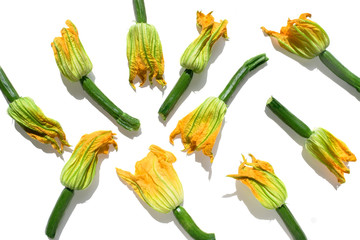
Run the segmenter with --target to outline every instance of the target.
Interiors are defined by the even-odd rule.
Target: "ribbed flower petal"
[[[76,26],[68,19],[65,24],[70,28],[63,28],[61,31],[62,37],[56,37],[51,44],[54,54],[56,62],[61,73],[67,78],[72,81],[78,81],[92,71],[92,64],[81,43]]]
[[[165,86],[167,84],[163,78],[164,70],[164,60],[163,56],[162,47],[159,36],[154,26],[146,23],[137,23],[130,27],[127,37],[127,55],[129,66],[129,82],[133,89],[136,89],[133,82],[137,74],[141,80],[140,86],[144,86],[146,79],[148,71],[149,73],[148,78],[151,84],[154,77],[161,86]]]
[[[92,181],[95,175],[96,167],[98,160],[98,154],[108,154],[109,146],[111,143],[117,150],[117,144],[113,138],[115,134],[110,131],[97,131],[90,134],[86,134],[82,136],[79,142],[76,146],[70,158],[65,165],[61,173],[61,182],[64,186],[73,190],[80,190],[84,189],[88,187]]]
[[[310,59],[317,56],[327,48],[330,42],[329,38],[327,34],[322,27],[307,18],[312,16],[308,13],[304,13],[300,15],[299,19],[289,20],[286,27],[282,27],[280,33],[268,30],[264,27],[261,28],[265,33],[272,37],[275,37],[278,41],[280,46],[289,51],[301,57]]]
[[[176,135],[181,134],[181,138],[185,149],[188,153],[192,153],[194,151],[202,150],[204,154],[210,157],[211,163],[214,158],[212,153],[212,149],[215,142],[218,134],[221,128],[221,125],[225,115],[227,108],[226,104],[218,98],[214,97],[209,97],[197,108],[181,120],[178,122],[177,126],[170,135],[170,141],[173,145],[173,140]]]
[[[321,162],[336,176],[339,183],[345,183],[344,173],[350,173],[350,171],[343,162],[356,161],[356,157],[349,149],[344,142],[338,139],[325,129],[321,128],[316,128],[313,132],[311,136],[307,140],[305,146],[308,151],[317,159]]]
[[[25,131],[31,138],[35,139],[44,144],[49,144],[60,153],[63,151],[63,146],[70,146],[66,139],[66,136],[59,122],[50,118],[46,117],[42,111],[35,103],[31,98],[27,97],[21,97],[9,104],[8,113]],[[60,147],[55,139],[57,136],[61,143]]]
[[[135,168],[135,175],[131,174],[131,173],[117,168],[116,170],[119,177],[131,186],[138,196],[142,199],[151,207],[159,212],[166,213],[174,209],[183,202],[183,191],[181,183],[172,165],[176,160],[175,156],[171,153],[162,149],[154,145],[150,145],[150,151],[146,157],[140,161],[137,162]]]
[[[268,162],[257,160],[254,156],[250,154],[252,159],[252,163],[248,163],[242,155],[244,162],[240,166],[237,174],[227,175],[238,180],[239,180],[247,186],[248,186],[254,195],[265,208],[271,209],[275,209],[283,205],[287,197],[287,192],[285,186],[281,180],[276,176],[272,167]]]
[[[211,56],[211,51],[212,47],[217,40],[222,36],[227,39],[227,31],[226,26],[228,22],[225,20],[219,23],[215,22],[213,17],[211,14],[212,12],[206,15],[201,12],[197,12],[197,25],[202,28],[200,35],[190,44],[184,52],[180,60],[180,63],[182,67],[193,70],[196,73],[203,71],[207,64]]]

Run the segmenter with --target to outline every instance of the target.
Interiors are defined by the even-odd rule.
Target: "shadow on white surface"
[[[334,188],[334,189],[338,189],[338,188],[340,185],[337,180],[335,176],[336,175],[333,175],[327,167],[315,158],[304,148],[303,147],[302,156],[303,158],[306,162],[315,172],[317,174],[321,177],[329,182]]]
[[[36,148],[40,149],[45,153],[55,153],[57,157],[61,158],[64,162],[63,155],[58,153],[54,148],[52,148],[51,144],[45,144],[38,141],[30,137],[21,126],[14,121],[15,128],[21,135],[32,143]],[[64,151],[69,152],[73,151],[72,150],[72,149],[66,146],[64,146]],[[56,140],[60,147],[60,142],[56,137]]]
[[[312,71],[315,69],[317,69],[349,93],[359,101],[360,101],[360,93],[353,87],[338,77],[323,64],[319,58],[320,57],[316,57],[312,59],[306,59],[291,53],[281,47],[276,39],[271,37],[271,40],[273,45],[276,50],[280,52],[294,60],[309,70]],[[354,71],[353,73],[358,76]],[[319,89],[319,91],[321,90],[323,89]],[[352,71],[351,69],[348,70]]]
[[[96,190],[99,184],[100,172],[100,167],[104,159],[108,158],[109,154],[100,154],[98,157],[98,162],[96,168],[96,173],[92,182],[89,187],[83,190],[78,190],[80,191],[75,190],[73,198],[67,208],[58,226],[54,240],[59,240],[62,232],[73,212],[75,208],[78,204],[82,204],[86,202],[86,201],[90,199]],[[115,149],[111,146],[110,145],[109,152],[110,152],[114,150]],[[77,223],[80,224],[82,223]]]
[[[200,73],[193,73],[193,76],[191,81],[189,85],[177,102],[174,107],[168,115],[166,120],[163,120],[159,115],[159,121],[163,123],[164,127],[172,117],[183,102],[187,99],[191,92],[193,92],[201,90],[205,85],[207,81],[208,70],[210,66],[216,60],[223,50],[225,45],[225,41],[223,40],[222,40],[216,43],[215,43],[212,49],[212,53],[208,63],[204,70]],[[179,79],[181,75],[185,70],[182,66],[179,72]],[[170,90],[169,90],[166,96],[167,97],[168,95],[172,89]],[[197,107],[198,106],[194,106],[194,107],[189,113]]]
[[[279,125],[298,145],[303,146],[304,146],[305,140],[305,138],[304,138],[299,135],[292,129],[287,125],[278,117],[267,107],[265,107],[265,111],[266,115]],[[282,101],[280,100],[279,100],[280,102]],[[295,116],[297,115],[295,114],[294,114]]]

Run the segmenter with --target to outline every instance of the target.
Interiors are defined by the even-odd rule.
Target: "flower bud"
[[[262,26],[262,30],[271,37],[275,37],[278,41],[280,46],[285,49],[301,57],[310,59],[316,57],[325,50],[328,46],[330,42],[329,38],[327,34],[323,28],[316,23],[306,18],[312,15],[308,13],[304,13],[300,15],[299,19],[288,20],[287,26],[281,28],[280,33],[270,31],[263,27]]]
[[[129,81],[133,89],[135,89],[133,82],[137,74],[141,80],[140,86],[143,86],[146,80],[148,70],[150,75],[148,77],[151,84],[154,77],[158,83],[163,87],[167,84],[163,78],[164,70],[164,60],[163,56],[162,47],[159,36],[154,26],[146,23],[137,23],[130,27],[127,37],[127,57],[129,65]]]
[[[270,209],[274,209],[278,208],[284,204],[287,197],[287,192],[284,183],[276,176],[272,167],[268,162],[257,160],[253,155],[249,154],[252,159],[252,163],[248,163],[242,155],[244,162],[240,166],[237,174],[227,175],[238,180],[239,180],[247,186],[248,186],[254,195],[262,205],[266,208]]]
[[[20,97],[9,104],[8,113],[25,131],[30,137],[40,142],[45,144],[49,144],[60,153],[63,151],[63,146],[70,146],[66,139],[65,134],[59,122],[50,118],[46,117],[42,111],[35,103],[32,98],[26,97]],[[60,147],[55,139],[56,137],[60,140],[61,144]]]
[[[172,164],[176,161],[176,157],[170,152],[164,150],[154,145],[150,145],[150,151],[146,157],[140,161],[137,162],[135,166],[135,175],[131,174],[131,173],[117,168],[116,170],[119,177],[132,187],[136,194],[150,206],[155,210],[163,213],[167,213],[173,210],[183,202],[184,195],[182,185]]]
[[[343,162],[356,161],[356,157],[349,149],[344,142],[338,139],[325,129],[321,128],[316,128],[313,132],[310,137],[306,141],[305,148],[317,159],[327,167],[336,177],[339,183],[345,183],[344,173],[350,173],[350,171]]]
[[[177,126],[170,135],[170,141],[173,145],[173,140],[176,135],[181,134],[182,143],[183,143],[185,150],[187,150],[189,154],[195,151],[202,150],[204,154],[210,157],[210,161],[212,162],[214,158],[212,153],[212,149],[215,142],[218,134],[227,109],[226,105],[223,101],[216,97],[209,97],[197,108],[181,120],[178,122]]]
[[[61,31],[62,37],[56,37],[51,44],[54,54],[56,62],[61,73],[68,79],[72,81],[78,81],[92,71],[92,64],[80,41],[77,29],[75,25],[68,19],[65,24],[70,28],[63,28]]]
[[[90,134],[86,134],[82,136],[79,142],[76,146],[70,158],[64,166],[60,176],[61,182],[64,186],[70,189],[75,190],[82,190],[88,187],[92,181],[95,175],[96,167],[98,160],[98,154],[108,154],[109,146],[111,143],[117,150],[117,144],[113,138],[115,134],[110,131],[97,131]]]
[[[222,36],[227,39],[227,31],[226,27],[228,20],[220,21],[220,23],[214,22],[214,18],[211,14],[212,12],[206,15],[201,12],[197,12],[197,25],[202,29],[200,34],[187,48],[183,54],[180,61],[181,66],[187,69],[193,70],[195,73],[199,73],[204,70],[204,69],[208,63],[211,56],[211,51],[212,47],[217,40]]]

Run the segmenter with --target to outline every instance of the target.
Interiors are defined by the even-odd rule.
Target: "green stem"
[[[55,237],[58,226],[64,214],[64,213],[68,206],[74,194],[74,191],[68,188],[64,188],[64,189],[59,197],[51,214],[48,221],[45,232],[48,237],[52,239]]]
[[[146,23],[147,21],[146,12],[145,7],[144,0],[133,0],[133,4],[136,20],[137,23]]]
[[[126,129],[130,131],[138,130],[140,126],[140,121],[137,119],[125,113],[119,108],[101,92],[101,91],[95,84],[92,80],[85,76],[80,81],[84,90],[106,111],[113,117],[114,117],[117,123]]]
[[[294,217],[291,212],[286,205],[287,204],[283,204],[281,207],[277,208],[276,209],[277,212],[282,219],[286,226],[289,231],[293,237],[294,240],[306,240],[307,238],[305,234],[302,230],[301,228]]]
[[[309,127],[298,118],[294,115],[279,102],[273,97],[271,97],[267,102],[267,107],[285,123],[297,133],[301,136],[307,138],[309,138],[312,133],[312,132]]]
[[[355,75],[350,71],[335,58],[329,51],[325,50],[319,56],[320,59],[327,67],[330,70],[337,76],[352,86],[359,92],[360,92],[360,78]]]
[[[19,96],[15,89],[7,77],[1,66],[0,67],[0,88],[2,92],[8,101],[10,103],[19,98]]]
[[[191,237],[196,240],[215,240],[215,234],[211,233],[206,233],[201,230],[196,224],[191,217],[183,207],[179,206],[173,210],[174,215],[182,226]]]
[[[193,71],[189,69],[186,69],[182,74],[176,84],[167,97],[161,106],[158,112],[161,117],[165,120],[181,96],[187,88],[189,85],[192,79],[193,75]]]
[[[241,81],[247,74],[249,72],[255,69],[259,66],[266,62],[268,59],[265,54],[260,54],[246,61],[243,65],[235,74],[229,82],[225,88],[219,96],[220,99],[227,103],[234,91]]]

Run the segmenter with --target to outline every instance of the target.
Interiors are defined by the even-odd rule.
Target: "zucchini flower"
[[[0,68],[0,88],[9,103],[8,113],[24,130],[30,137],[42,143],[47,144],[51,144],[52,147],[60,153],[63,151],[63,146],[70,146],[66,139],[66,136],[59,122],[50,118],[48,118],[30,97],[20,97],[14,88],[1,67]],[[60,147],[55,138],[57,137],[60,141]]]
[[[355,88],[360,93],[360,78],[355,75],[337,60],[327,49],[329,45],[330,41],[328,36],[324,29],[318,24],[308,19],[312,15],[309,13],[304,13],[300,15],[299,19],[288,20],[287,26],[281,27],[280,33],[268,30],[264,27],[260,27],[266,34],[277,39],[280,46],[290,52],[304,58],[311,59],[319,56],[320,59],[325,65],[330,70],[337,76]]]
[[[209,97],[197,108],[190,113],[188,115],[178,122],[177,126],[170,135],[170,142],[174,144],[173,140],[176,135],[181,134],[181,137],[184,148],[189,154],[195,151],[202,150],[204,154],[210,157],[210,161],[212,162],[214,158],[212,151],[213,146],[216,140],[216,138],[221,128],[221,125],[226,113],[227,107],[224,101],[216,97]]]
[[[328,35],[322,27],[316,23],[306,18],[311,17],[311,14],[307,13],[304,13],[300,15],[299,19],[292,20],[288,19],[287,26],[281,28],[280,33],[274,31],[270,31],[263,27],[262,26],[262,30],[268,35],[277,39],[281,47],[301,57],[310,59],[315,57],[324,51],[329,45],[330,41]]]
[[[211,50],[216,41],[222,36],[227,40],[227,31],[226,26],[228,22],[227,20],[219,21],[221,23],[215,22],[211,12],[206,15],[198,11],[197,14],[197,25],[201,28],[201,32],[199,36],[189,45],[183,54],[180,60],[181,66],[185,68],[185,70],[180,77],[178,81],[167,97],[160,108],[158,112],[161,117],[165,120],[170,112],[173,108],[190,83],[192,79],[194,72],[198,73],[202,72],[207,65],[209,60],[211,56]]]
[[[79,142],[75,148],[73,153],[70,158],[64,166],[60,176],[61,182],[65,187],[75,190],[82,190],[88,187],[92,181],[95,175],[96,167],[98,160],[98,154],[108,154],[109,146],[111,143],[117,151],[117,144],[113,138],[115,134],[110,131],[98,131],[90,134],[86,134],[81,138]]]
[[[129,64],[129,68],[130,72],[129,81],[131,86],[135,91],[135,87],[133,81],[137,74],[141,80],[140,86],[143,86],[145,83],[148,70],[149,72],[149,80],[151,85],[154,77],[158,83],[163,87],[167,84],[163,78],[164,70],[164,62],[161,42],[160,41],[159,36],[154,26],[146,23],[137,23],[131,27],[127,36],[127,57]]]
[[[140,161],[137,162],[135,166],[135,175],[121,169],[116,168],[117,175],[131,187],[142,200],[155,210],[162,213],[167,213],[172,211],[179,222],[190,235],[195,239],[202,239],[206,240],[215,239],[215,235],[203,232],[195,223],[191,217],[184,208],[179,205],[183,203],[184,195],[182,185],[172,164],[176,161],[176,157],[170,152],[166,151],[155,145],[150,145],[150,151],[146,157]]]
[[[221,23],[215,22],[211,12],[206,15],[198,11],[197,14],[197,26],[201,28],[201,32],[199,36],[188,46],[181,57],[180,62],[181,66],[187,69],[189,69],[196,73],[202,72],[207,65],[209,60],[211,56],[211,50],[214,44],[221,36],[228,39],[226,26],[228,22],[227,20],[219,21]]]
[[[302,137],[306,138],[305,147],[313,156],[327,167],[336,177],[340,184],[345,183],[344,173],[350,173],[350,171],[343,162],[356,161],[356,157],[348,148],[345,143],[335,137],[329,132],[322,128],[318,128],[313,131],[311,131],[309,127],[294,115],[278,101],[272,96],[267,103],[267,107],[285,123]]]
[[[93,66],[79,38],[78,32],[76,27],[70,20],[66,20],[66,25],[70,28],[62,28],[61,33],[62,37],[56,37],[51,44],[53,49],[56,62],[61,73],[68,79],[75,82],[81,80],[85,76],[91,72]]]
[[[182,185],[172,165],[176,161],[176,157],[170,152],[164,150],[154,145],[150,145],[150,151],[146,157],[142,160],[137,162],[135,168],[135,175],[131,174],[132,173],[116,168],[118,176],[131,186],[140,198],[155,210],[163,213],[167,213],[173,210],[183,202],[183,197],[184,197]]]
[[[306,140],[305,147],[313,156],[321,162],[336,176],[339,183],[345,183],[344,173],[350,173],[350,170],[343,162],[356,161],[356,157],[349,149],[344,142],[338,139],[325,129],[321,128],[316,128],[313,132],[310,137]]]
[[[272,166],[267,162],[256,159],[253,155],[249,154],[252,159],[252,163],[247,162],[244,156],[242,155],[244,162],[242,162],[238,170],[238,174],[232,174],[227,176],[241,181],[244,184],[249,187],[251,191],[259,202],[267,209],[275,209],[284,222],[289,231],[293,237],[293,239],[302,240],[307,239],[301,228],[285,203],[287,196],[287,192],[284,184],[275,174]]]
[[[51,144],[52,147],[60,153],[63,151],[63,146],[70,146],[66,139],[65,134],[61,126],[57,121],[50,118],[46,117],[42,111],[35,103],[32,98],[26,97],[20,97],[9,104],[8,113],[25,131],[30,137],[42,143],[47,144]],[[59,145],[55,139],[57,136],[61,143],[59,147]]]
[[[217,136],[221,128],[221,125],[227,110],[227,103],[238,85],[247,74],[249,72],[266,62],[268,59],[265,54],[260,54],[246,61],[240,69],[238,70],[218,97],[209,97],[198,107],[178,122],[177,126],[171,133],[169,138],[171,143],[173,144],[174,137],[180,134],[184,148],[189,154],[195,151],[202,150],[204,154],[210,157],[210,161],[213,162],[214,157],[212,151]]]
[[[287,197],[287,192],[284,183],[276,176],[272,167],[268,162],[257,160],[253,155],[249,154],[252,159],[252,163],[247,162],[244,156],[242,154],[243,161],[240,166],[237,174],[228,175],[228,177],[231,177],[241,181],[244,184],[249,187],[252,192],[257,199],[265,208],[272,209],[278,208],[284,204]]]
[[[92,181],[94,177],[98,160],[98,154],[108,154],[109,145],[113,145],[117,151],[117,144],[113,138],[115,134],[110,131],[97,131],[90,134],[84,135],[76,146],[72,155],[69,160],[65,165],[61,173],[61,182],[65,187],[58,199],[50,216],[45,231],[46,235],[51,239],[55,237],[58,226],[74,194],[74,190],[82,190],[88,187]]]
[[[129,68],[129,83],[135,91],[135,87],[133,82],[137,74],[141,80],[140,87],[144,85],[147,77],[147,72],[149,72],[148,78],[151,85],[153,77],[163,87],[167,84],[163,78],[164,70],[164,61],[161,42],[158,33],[153,25],[147,24],[147,20],[144,0],[133,0],[134,11],[136,18],[136,24],[130,27],[127,37],[127,56]]]
[[[84,49],[79,37],[78,31],[74,24],[68,19],[66,23],[68,27],[61,30],[62,37],[56,37],[51,45],[54,52],[55,60],[61,73],[70,80],[75,82],[79,80],[83,88],[89,95],[94,100],[115,119],[118,124],[130,131],[138,130],[140,126],[139,120],[125,113],[119,108],[108,98],[101,91],[87,75],[92,71],[92,64]]]

